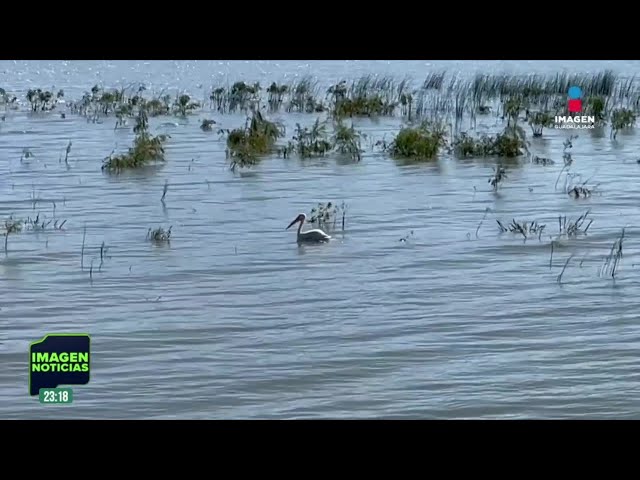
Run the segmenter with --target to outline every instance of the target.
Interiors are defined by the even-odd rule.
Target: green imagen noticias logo
[[[90,364],[91,357],[90,346],[91,342],[89,334],[59,333],[45,335],[42,339],[31,343],[29,347],[29,395],[34,396],[38,395],[42,403],[71,403],[73,396],[71,389],[57,388],[61,385],[87,385],[90,380]]]

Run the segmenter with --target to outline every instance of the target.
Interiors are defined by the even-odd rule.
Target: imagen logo
[[[568,129],[591,129],[595,128],[595,116],[580,115],[583,105],[581,88],[577,86],[571,86],[568,91],[568,100],[567,111],[573,115],[565,116],[554,116],[555,128]]]
[[[87,385],[90,380],[91,353],[90,348],[91,340],[88,334],[75,334],[53,333],[31,343],[29,347],[29,395],[34,396],[38,395],[41,403],[58,404],[68,404],[73,402],[73,392],[71,388],[59,386],[74,385]]]

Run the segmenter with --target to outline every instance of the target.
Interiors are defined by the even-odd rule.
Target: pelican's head
[[[300,213],[288,226],[286,229],[288,229],[292,226],[298,222],[299,222],[303,223],[306,219],[306,215],[304,213]]]

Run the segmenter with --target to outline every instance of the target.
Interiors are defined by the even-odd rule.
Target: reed
[[[588,224],[584,225],[591,210],[587,210],[584,214],[580,215],[576,220],[567,220],[566,215],[558,217],[559,232],[558,233],[559,236],[576,237],[582,235],[586,235],[593,221],[590,218]]]
[[[27,219],[23,221],[26,230],[37,231],[43,231],[47,229],[53,221],[52,230],[62,230],[67,221],[65,218],[61,223],[59,219],[47,219],[44,215],[41,219],[39,212],[35,218],[27,217]]]
[[[498,224],[501,233],[510,233],[522,235],[524,239],[526,239],[533,235],[538,237],[539,241],[543,232],[546,227],[544,224],[540,224],[536,221],[523,221],[519,222],[514,219],[506,226],[499,220],[495,220]]]
[[[574,255],[572,254],[566,261],[560,273],[557,278],[557,283],[560,284],[562,283],[562,278],[565,271],[569,263],[573,257]]]
[[[86,232],[87,230],[86,223],[83,229],[83,236],[81,250],[81,270],[84,270],[84,256],[86,237]]]
[[[479,238],[479,231],[489,212],[491,212],[491,208],[487,207],[483,216],[476,229],[475,234],[476,238]]]
[[[4,223],[5,231],[4,235],[5,237],[4,245],[5,255],[7,255],[8,251],[8,239],[10,235],[18,233],[22,231],[23,227],[23,221],[14,219],[11,215]]]
[[[341,228],[343,232],[345,229],[347,206],[343,200],[342,205],[338,205],[332,202],[322,203],[318,203],[317,206],[311,209],[308,216],[310,224],[327,231],[335,231],[337,226],[338,220],[341,219]]]
[[[166,178],[165,183],[163,188],[163,192],[161,198],[161,203],[165,204],[165,198],[169,188],[168,178],[167,180]]]
[[[600,276],[609,276],[614,279],[616,275],[619,266],[623,257],[623,242],[625,238],[625,228],[623,228],[619,237],[615,240],[607,257],[605,257],[604,262],[600,271]]]
[[[68,161],[69,155],[71,151],[72,143],[73,142],[69,141],[66,148],[64,162],[68,169],[69,167],[70,169]]]

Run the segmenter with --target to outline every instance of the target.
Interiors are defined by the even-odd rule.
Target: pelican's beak
[[[286,228],[285,230],[289,229],[292,226],[299,221],[299,218],[295,218]]]

